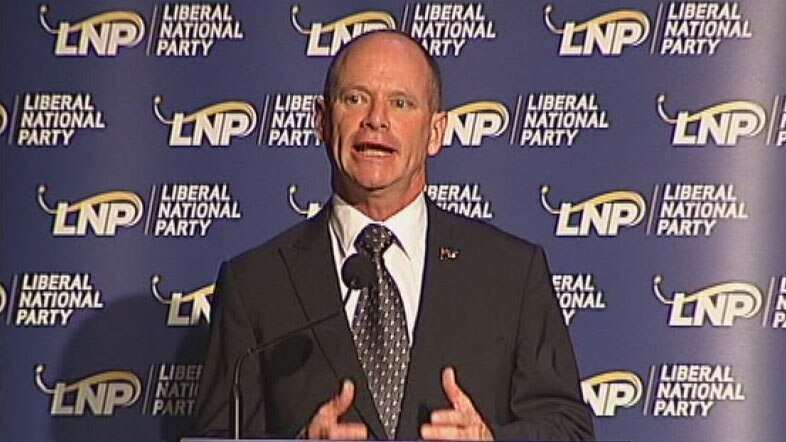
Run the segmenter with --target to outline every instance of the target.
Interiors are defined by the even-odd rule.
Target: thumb
[[[469,410],[474,408],[469,398],[460,387],[456,380],[455,368],[451,367],[446,367],[442,373],[442,383],[443,389],[448,399],[451,403],[454,409],[462,411]]]
[[[335,410],[336,414],[340,416],[345,413],[351,406],[354,400],[355,393],[355,389],[354,385],[352,381],[348,379],[343,381],[341,389],[338,395],[334,398]]]

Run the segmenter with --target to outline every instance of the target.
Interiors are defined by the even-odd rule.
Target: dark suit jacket
[[[571,344],[552,290],[547,264],[542,249],[488,225],[446,213],[429,202],[425,274],[398,430],[397,439],[419,439],[419,427],[434,409],[450,407],[441,387],[441,370],[447,366],[455,366],[458,382],[468,394],[498,440],[592,439],[592,423],[579,394],[577,370]],[[197,409],[196,430],[202,434],[225,433],[229,427],[228,402],[234,360],[247,349],[272,340],[317,318],[332,318],[250,358],[243,368],[244,435],[292,437],[305,427],[319,406],[337,394],[342,378],[356,381],[356,401],[345,420],[365,422],[373,439],[385,437],[358,359],[348,323],[342,307],[328,229],[329,205],[318,214],[259,247],[242,254],[224,264],[219,274],[210,342],[202,376]],[[459,252],[455,259],[441,259],[441,247]]]

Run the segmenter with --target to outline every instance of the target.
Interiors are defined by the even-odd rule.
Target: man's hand
[[[493,440],[493,435],[475,408],[470,398],[465,394],[457,383],[455,377],[455,371],[451,366],[442,371],[442,387],[453,408],[436,410],[431,413],[430,423],[422,425],[420,431],[422,438],[428,440]]]
[[[339,420],[349,409],[354,401],[355,391],[354,384],[349,380],[345,380],[338,395],[321,406],[309,424],[306,433],[307,439],[332,439],[355,440],[367,439],[368,435],[368,431],[365,425],[361,423],[340,423]]]

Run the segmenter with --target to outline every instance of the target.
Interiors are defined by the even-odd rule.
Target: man
[[[592,424],[578,392],[578,377],[572,348],[553,295],[546,261],[540,248],[487,225],[443,212],[424,198],[427,157],[439,153],[446,124],[446,113],[440,112],[441,88],[437,65],[415,40],[395,31],[369,33],[353,41],[337,55],[328,74],[323,100],[316,105],[316,126],[330,153],[334,198],[316,217],[223,265],[217,286],[220,316],[214,323],[198,401],[197,426],[202,433],[228,429],[228,396],[233,362],[248,349],[276,339],[316,318],[329,319],[250,358],[241,375],[246,413],[242,418],[245,435],[343,439],[383,439],[568,440],[592,438]],[[351,291],[341,315],[345,286],[338,276],[347,258],[357,252],[373,260],[376,281],[371,287]]]

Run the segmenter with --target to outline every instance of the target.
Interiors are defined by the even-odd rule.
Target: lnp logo
[[[342,46],[360,35],[377,30],[396,29],[396,24],[394,18],[386,12],[380,11],[370,11],[360,12],[340,19],[326,25],[316,22],[312,23],[310,29],[304,29],[298,22],[296,18],[300,11],[299,5],[293,5],[290,14],[292,26],[301,34],[309,36],[306,51],[306,56],[334,56]],[[322,35],[329,35],[329,43],[322,46]]]
[[[154,99],[154,113],[160,122],[171,127],[169,139],[169,146],[201,146],[204,137],[211,146],[220,146],[225,147],[229,145],[233,137],[246,137],[256,128],[257,115],[253,106],[247,102],[235,101],[230,101],[214,104],[203,108],[189,115],[181,112],[175,112],[172,119],[166,119],[161,113],[158,106],[164,99],[158,94]],[[184,134],[184,127],[193,123],[191,134]]]
[[[87,56],[91,48],[97,56],[116,56],[120,47],[134,47],[144,39],[145,23],[141,16],[134,12],[128,11],[113,11],[101,13],[74,24],[64,21],[59,23],[56,31],[46,21],[45,16],[48,11],[48,5],[42,5],[39,9],[39,21],[44,30],[57,37],[53,53],[58,56]],[[74,38],[70,39],[73,34]]]
[[[197,324],[202,316],[208,324],[210,321],[210,304],[207,298],[213,294],[216,286],[213,284],[206,285],[190,293],[184,294],[181,292],[173,292],[170,299],[165,299],[161,294],[157,287],[161,279],[160,275],[154,275],[151,280],[151,288],[154,297],[161,303],[169,306],[167,325],[172,326],[192,326]],[[181,315],[182,306],[192,304],[190,314]]]
[[[735,401],[745,401],[744,385],[736,380],[731,365],[698,363],[685,364],[681,363],[660,364],[659,374],[655,377],[656,366],[651,367],[650,387],[655,383],[654,388],[649,390],[648,397],[650,392],[654,393],[654,399],[651,403],[652,416],[681,417],[708,417],[712,408],[721,403]]]
[[[202,365],[190,364],[172,364],[162,363],[156,368],[157,363],[149,369],[152,377],[155,371],[158,375],[148,381],[148,390],[145,396],[145,402],[143,409],[143,415],[148,406],[147,398],[152,397],[150,412],[151,416],[191,416],[194,411],[199,388],[199,382],[202,370]]]
[[[763,320],[763,325],[767,324],[767,321],[771,321],[769,326],[773,328],[779,328],[786,329],[786,276],[780,276],[779,278],[771,277],[770,284],[770,296],[774,295],[774,306],[768,300],[768,307],[764,310],[771,312],[767,314]],[[777,291],[774,291],[777,279],[779,282]],[[772,310],[770,311],[769,306],[772,305]],[[2,285],[0,285],[0,290],[2,289]],[[0,312],[2,312],[2,308],[0,308]]]
[[[498,37],[495,27],[495,21],[486,16],[483,3],[414,3],[414,11],[410,25],[410,33],[413,38],[419,41],[426,51],[433,56],[460,56],[468,41],[476,41],[480,40],[493,41]],[[403,23],[407,22],[409,6],[405,6]]]
[[[476,147],[481,145],[483,138],[488,136],[495,137],[500,135],[507,129],[509,121],[509,112],[503,104],[491,101],[480,101],[465,104],[447,112],[447,123],[443,141],[443,146],[449,146],[453,144],[454,138],[458,138],[461,145],[465,147],[470,146]]]
[[[8,123],[8,117],[6,109],[0,103],[0,134],[2,134],[6,128]]]
[[[492,210],[491,203],[481,192],[481,185],[478,183],[443,183],[439,184],[427,184],[425,192],[430,199],[439,207],[444,210],[470,218],[481,219],[493,219],[494,214]]]
[[[548,203],[546,196],[550,189],[549,185],[543,185],[541,189],[541,203],[545,210],[551,214],[558,215],[555,232],[556,236],[588,236],[592,227],[598,236],[615,236],[619,233],[620,227],[632,227],[637,225],[643,220],[646,210],[646,204],[644,199],[640,194],[630,191],[613,191],[597,195],[583,202],[574,204],[565,202],[561,203],[559,209],[555,209]],[[573,214],[578,214],[578,224],[571,224],[571,218]]]
[[[717,104],[692,114],[688,111],[680,111],[674,118],[667,115],[664,106],[667,97],[662,94],[657,97],[657,109],[662,121],[674,125],[672,144],[676,146],[705,146],[710,138],[718,146],[735,146],[740,137],[753,137],[757,135],[764,129],[766,122],[766,114],[762,107],[756,103],[743,101],[733,101]]]
[[[57,382],[53,388],[47,387],[43,381],[42,376],[45,369],[44,365],[40,364],[35,367],[35,381],[38,387],[43,393],[52,395],[50,414],[54,416],[83,416],[87,407],[94,416],[110,416],[114,414],[116,407],[130,407],[139,399],[141,391],[141,381],[134,373],[126,371],[109,371],[93,375],[73,383]]]
[[[562,29],[557,28],[551,20],[552,5],[547,5],[544,9],[544,20],[546,25],[552,33],[561,36],[559,55],[564,56],[591,56],[596,48],[602,56],[620,56],[625,46],[639,46],[648,38],[650,27],[649,19],[644,13],[634,10],[619,10],[606,13],[579,24],[573,21],[566,21]]]
[[[581,382],[581,389],[584,400],[592,409],[594,414],[599,417],[614,416],[618,407],[629,408],[640,402],[643,391],[643,384],[640,378],[632,372],[618,371],[611,371],[596,375]]]
[[[309,202],[306,207],[306,209],[301,208],[301,206],[295,201],[294,196],[298,189],[296,184],[290,185],[288,190],[289,204],[294,212],[307,218],[311,218],[317,214],[321,209],[321,204],[318,202]]]
[[[244,36],[241,26],[241,22],[234,17],[229,3],[164,3],[158,35],[155,34],[156,22],[151,23],[152,40],[148,43],[148,53],[152,47],[155,40],[155,56],[178,57],[208,56],[216,43],[222,41],[242,40]],[[157,6],[152,16],[156,17]]]
[[[749,39],[753,37],[750,20],[744,18],[740,6],[740,2],[731,2],[687,1],[681,2],[673,1],[668,3],[667,11],[665,15],[660,14],[666,4],[662,2],[659,8],[659,29],[663,30],[658,54],[672,56],[691,56],[712,55],[716,54],[721,43],[732,40]],[[656,50],[656,44],[652,45],[652,52]]]
[[[659,286],[663,279],[661,275],[656,275],[653,279],[653,291],[658,300],[665,305],[671,305],[668,324],[674,327],[702,327],[707,320],[710,325],[717,327],[731,327],[737,318],[752,318],[759,310],[762,303],[762,293],[755,285],[743,282],[726,282],[704,288],[694,293],[688,294],[681,292],[675,292],[672,300],[666,299]]]
[[[118,227],[131,227],[141,220],[143,209],[143,203],[140,197],[132,192],[122,191],[112,191],[94,195],[74,204],[66,202],[58,202],[55,209],[49,208],[43,197],[47,187],[43,184],[38,187],[38,203],[45,212],[51,215],[55,215],[52,232],[54,236],[85,236],[89,226],[96,236],[115,236]],[[68,224],[73,221],[75,216],[75,223]]]

